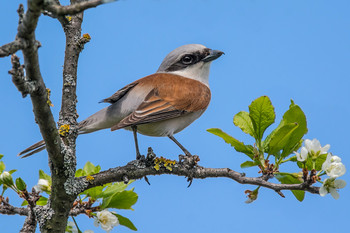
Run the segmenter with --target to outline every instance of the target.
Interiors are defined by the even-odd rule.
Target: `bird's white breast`
[[[168,72],[170,73],[182,76],[188,78],[196,80],[201,82],[207,86],[209,87],[209,75],[211,62],[203,62],[201,61],[184,69],[176,71]]]
[[[137,126],[138,132],[144,135],[151,136],[161,137],[162,136],[171,136],[181,131],[185,128],[192,123],[203,114],[204,110],[203,111],[199,111],[191,113],[172,119],[162,121],[153,123],[143,124]],[[132,128],[128,127],[124,129],[131,130],[131,129]]]

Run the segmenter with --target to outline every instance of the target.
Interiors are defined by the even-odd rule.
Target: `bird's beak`
[[[202,61],[207,62],[213,61],[214,60],[218,58],[223,54],[225,53],[219,50],[210,50],[210,54],[204,58],[203,57]]]

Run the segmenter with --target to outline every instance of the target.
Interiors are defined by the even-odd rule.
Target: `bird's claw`
[[[190,167],[188,168],[192,168],[195,167],[200,160],[200,159],[198,155],[194,155],[188,154],[190,155],[179,155],[179,162],[185,165]]]

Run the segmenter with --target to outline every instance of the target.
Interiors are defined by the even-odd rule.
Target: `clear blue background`
[[[78,76],[78,112],[82,120],[106,105],[96,103],[102,99],[108,97],[123,86],[139,78],[155,72],[167,53],[179,46],[190,43],[200,43],[212,48],[224,51],[226,55],[212,63],[210,79],[212,101],[205,114],[176,137],[193,153],[201,156],[200,165],[208,167],[225,167],[244,172],[251,176],[258,176],[256,168],[242,170],[239,165],[247,159],[218,138],[205,131],[210,127],[219,127],[239,139],[251,143],[251,139],[232,124],[233,115],[242,110],[246,110],[251,101],[262,95],[269,95],[275,107],[278,123],[292,98],[303,109],[307,117],[309,131],[305,138],[318,138],[322,145],[331,144],[330,151],[342,158],[344,164],[350,169],[349,149],[350,51],[350,1],[300,0],[276,1],[238,0],[179,0],[175,1],[155,0],[123,0],[88,10],[84,16],[83,33],[89,33],[93,39],[86,46],[80,57]],[[245,205],[246,196],[243,190],[255,188],[223,178],[195,180],[189,189],[185,178],[166,175],[149,178],[151,187],[142,180],[132,183],[140,197],[133,211],[120,211],[119,213],[130,218],[138,228],[140,233],[215,232],[282,232],[286,233],[303,232],[349,232],[350,183],[349,172],[343,177],[349,185],[340,192],[340,199],[336,201],[332,197],[306,194],[304,202],[300,203],[287,190],[285,200],[271,190],[262,189],[256,202]],[[22,99],[6,71],[11,70],[10,57],[0,59],[0,90],[1,128],[0,153],[5,154],[4,160],[8,169],[18,169],[14,177],[21,176],[30,187],[37,183],[39,168],[49,172],[46,153],[42,152],[30,158],[21,160],[15,154],[42,138],[34,120],[30,98]],[[78,167],[82,167],[87,160],[101,165],[103,169],[124,165],[135,157],[132,133],[125,131],[112,132],[105,130],[93,134],[79,136],[77,143]],[[48,87],[52,89],[53,113],[57,121],[60,108],[64,46],[64,34],[57,20],[41,16],[36,33],[37,39],[43,44],[39,51],[42,74]],[[18,19],[16,11],[21,0],[0,2],[0,44],[8,43],[15,38]],[[151,145],[157,155],[175,159],[181,152],[177,146],[167,138],[154,138],[139,136],[141,150],[144,154]],[[19,232],[25,217],[0,216],[1,232]],[[91,229],[97,232],[105,232],[92,226],[92,220],[83,215],[77,218],[82,230]],[[7,192],[13,205],[22,202],[11,192]],[[294,166],[282,167],[280,171],[300,171]],[[120,226],[112,232],[132,232],[126,228]]]

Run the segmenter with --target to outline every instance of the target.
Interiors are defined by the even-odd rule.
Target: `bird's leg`
[[[186,149],[172,136],[168,136],[171,140],[175,142],[183,151],[187,156],[192,156],[190,152]]]
[[[137,160],[141,159],[141,155],[139,151],[138,141],[137,136],[137,127],[138,126],[135,125],[131,126],[131,127],[133,131],[134,138],[136,151],[136,158]]]

